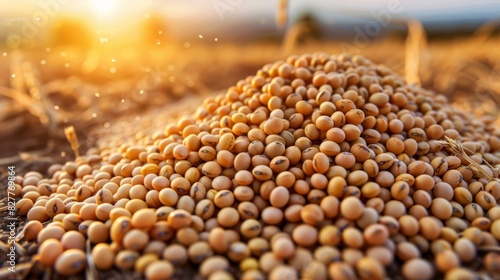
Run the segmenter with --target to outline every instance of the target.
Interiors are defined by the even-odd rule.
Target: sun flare
[[[93,0],[92,2],[92,6],[96,13],[102,16],[106,16],[109,15],[115,11],[118,5],[118,0]]]

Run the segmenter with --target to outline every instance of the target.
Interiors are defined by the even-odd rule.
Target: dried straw
[[[405,50],[405,76],[407,83],[416,85],[420,86],[421,82],[419,74],[420,63],[421,47],[425,40],[425,32],[423,27],[420,21],[414,20],[409,20],[408,23],[408,34],[406,39]]]
[[[277,26],[280,28],[285,28],[287,23],[288,16],[287,11],[288,1],[286,0],[279,0],[278,7],[277,9],[275,18]]]
[[[80,156],[79,151],[80,144],[79,143],[76,132],[73,126],[68,126],[70,127],[66,127],[64,131],[66,138],[70,144],[72,149],[75,154],[76,158]]]
[[[458,155],[464,158],[469,164],[469,166],[476,176],[486,179],[489,181],[499,180],[498,178],[499,170],[491,165],[486,160],[482,159],[482,162],[486,164],[494,175],[493,177],[484,169],[485,168],[468,156],[467,152],[474,154],[473,152],[463,146],[459,140],[453,139],[445,136],[445,141],[440,141],[441,144],[450,148],[451,151],[454,155]]]

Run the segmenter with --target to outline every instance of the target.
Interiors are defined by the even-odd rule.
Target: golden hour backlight
[[[116,0],[91,0],[92,9],[100,16],[112,16],[116,11],[120,4],[120,1]]]
[[[0,0],[0,279],[25,279],[254,280],[319,280],[352,279],[371,280],[500,279],[500,20],[499,0],[346,0],[22,0]]]

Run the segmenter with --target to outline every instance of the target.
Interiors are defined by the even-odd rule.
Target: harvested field
[[[500,40],[487,25],[472,35],[445,40],[427,39],[417,23],[410,23],[408,37],[389,36],[343,56],[342,42],[289,39],[282,44],[269,42],[240,45],[215,42],[189,46],[172,44],[150,51],[143,49],[120,53],[64,47],[4,52],[0,59],[0,158],[1,176],[0,199],[2,279],[168,279],[289,279],[331,279],[341,275],[369,279],[454,279],[476,275],[488,280],[500,276],[500,185],[499,181],[500,155],[500,54],[496,50]],[[9,233],[9,198],[16,195],[17,275],[8,271]],[[41,246],[24,231],[28,221],[40,221],[43,227],[62,228],[60,233],[46,233],[42,239],[55,238]],[[12,165],[16,174],[10,196],[7,190]],[[113,264],[96,258],[102,254],[116,258]],[[41,232],[38,224],[31,223],[35,233]],[[97,248],[98,243],[111,244]]]

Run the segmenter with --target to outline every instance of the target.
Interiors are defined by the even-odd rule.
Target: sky
[[[279,0],[110,0],[0,0],[0,37],[5,36],[5,30],[21,30],[26,22],[41,23],[36,26],[48,26],[59,16],[71,15],[90,24],[94,29],[125,30],[153,14],[159,14],[165,17],[173,34],[191,36],[199,34],[220,34],[227,30],[242,29],[248,32],[275,28],[275,15]],[[388,19],[393,22],[410,18],[420,19],[426,27],[444,26],[459,27],[473,24],[478,25],[493,20],[500,21],[500,0],[350,0],[289,0],[289,22],[293,22],[306,11],[313,13],[327,28],[344,24],[356,24]]]
[[[108,14],[116,16],[115,12],[126,13],[137,11],[153,7],[155,9],[174,16],[180,17],[221,18],[232,18],[244,16],[254,16],[264,13],[273,13],[277,6],[278,0],[187,0],[181,1],[175,0],[51,0],[0,0],[0,16],[3,18],[28,12],[33,12],[43,7],[56,6],[57,10],[65,11],[87,13],[91,16],[104,16]],[[354,0],[347,1],[339,0],[289,0],[290,10],[295,11],[299,8],[307,8],[322,14],[334,12],[338,13],[359,14],[369,14],[375,11],[387,10],[389,5],[399,4],[402,9],[401,16],[421,17],[426,18],[434,17],[439,18],[468,17],[486,18],[500,15],[500,0],[481,0],[477,1],[465,0]]]

